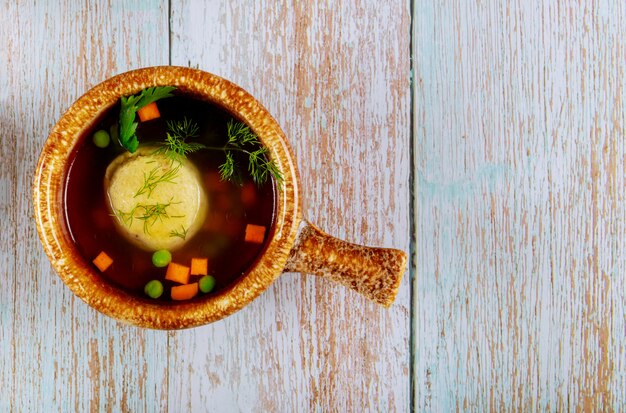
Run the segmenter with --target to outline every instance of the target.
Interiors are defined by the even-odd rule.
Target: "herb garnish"
[[[181,162],[186,158],[187,154],[206,148],[203,144],[195,142],[187,142],[187,138],[194,138],[199,136],[199,128],[196,122],[190,120],[185,117],[182,121],[167,121],[167,127],[166,140],[159,149],[156,150],[155,153],[164,153],[168,158],[174,162]]]
[[[281,171],[273,160],[267,160],[268,149],[262,146],[256,135],[252,133],[248,126],[240,122],[235,122],[231,119],[227,124],[228,141],[224,147],[208,147],[208,149],[221,150],[225,152],[226,160],[223,164],[219,166],[219,170],[222,180],[231,180],[235,178],[235,172],[237,165],[232,152],[235,151],[242,152],[248,155],[248,171],[254,182],[258,185],[265,183],[269,175],[273,176],[279,188],[283,179]]]
[[[179,231],[175,229],[171,231],[170,232],[170,237],[179,237],[185,240],[187,235],[188,229],[184,228],[181,224],[181,231]]]
[[[143,228],[144,233],[149,234],[149,228],[155,224],[157,220],[161,220],[164,218],[182,218],[185,216],[170,216],[167,212],[167,208],[171,205],[181,203],[179,202],[174,202],[170,199],[169,203],[143,204],[136,204],[129,212],[125,212],[118,209],[115,214],[115,215],[129,227],[132,225],[133,219],[138,219],[144,221]]]
[[[148,174],[144,173],[144,182],[142,186],[138,189],[134,196],[134,198],[147,192],[148,199],[157,185],[161,183],[176,183],[174,180],[177,176],[180,169],[180,165],[168,169],[160,175],[158,173],[161,167],[156,167],[151,170]]]
[[[116,209],[116,212],[112,215],[117,217],[119,219],[129,228],[132,224],[136,207],[129,212],[125,212],[119,209]]]
[[[144,89],[139,94],[121,98],[119,141],[122,147],[133,153],[137,150],[139,143],[136,135],[136,131],[138,124],[135,120],[137,111],[143,107],[157,100],[173,96],[171,92],[176,88],[172,86],[161,86]]]
[[[181,162],[188,154],[202,149],[224,151],[226,158],[225,162],[218,167],[221,179],[225,181],[234,180],[238,177],[236,173],[237,166],[233,152],[242,152],[248,156],[248,171],[254,182],[258,185],[264,184],[270,174],[274,177],[279,188],[283,179],[281,171],[273,160],[267,160],[268,149],[262,146],[256,135],[244,123],[236,122],[232,119],[227,123],[227,130],[228,142],[222,147],[207,146],[196,142],[187,142],[187,139],[199,137],[199,127],[195,121],[184,118],[183,120],[174,122],[170,121],[167,124],[168,129],[165,142],[154,153],[163,153],[173,161]]]
[[[143,227],[144,233],[149,233],[148,228],[154,224],[158,220],[162,220],[163,217],[170,218],[182,218],[182,216],[169,216],[166,210],[166,208],[173,204],[171,200],[166,204],[158,203],[150,205],[139,205],[135,208],[139,208],[143,209],[143,214],[135,218],[137,218],[144,221],[144,225]]]

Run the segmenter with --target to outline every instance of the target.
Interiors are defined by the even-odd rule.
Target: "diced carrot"
[[[192,298],[197,295],[198,291],[198,283],[187,284],[178,286],[171,287],[171,298],[174,300],[186,300]]]
[[[156,102],[152,102],[138,110],[137,113],[141,121],[144,122],[155,119],[160,117],[160,113]]]
[[[208,259],[206,258],[192,258],[191,261],[191,269],[190,274],[193,275],[207,275],[208,273]]]
[[[170,262],[167,269],[165,279],[169,280],[183,284],[187,284],[189,280],[190,268],[173,262]]]
[[[112,258],[107,255],[103,250],[102,252],[100,252],[98,256],[92,261],[97,268],[102,272],[103,272],[110,267],[110,266],[113,262]]]
[[[251,224],[247,224],[245,231],[245,241],[253,243],[263,243],[264,238],[266,229],[264,226],[257,225]]]

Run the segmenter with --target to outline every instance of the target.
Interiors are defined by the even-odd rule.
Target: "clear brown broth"
[[[203,150],[188,156],[201,173],[209,201],[209,212],[202,228],[178,250],[172,251],[173,261],[188,266],[193,257],[207,257],[209,264],[209,273],[216,278],[216,287],[211,295],[226,288],[248,271],[265,249],[268,239],[272,236],[275,208],[275,183],[271,180],[259,187],[253,183],[246,170],[247,162],[243,156],[237,160],[242,172],[241,183],[224,182],[219,179],[218,166],[225,160],[223,152]],[[64,199],[68,231],[79,252],[89,263],[103,250],[115,261],[101,276],[115,286],[131,294],[148,299],[142,291],[149,280],[157,279],[164,283],[165,290],[159,302],[170,301],[170,289],[174,284],[164,279],[166,269],[154,267],[151,262],[152,252],[143,250],[128,242],[117,230],[107,204],[104,183],[105,171],[109,164],[122,150],[113,144],[104,149],[98,148],[92,143],[92,134],[99,129],[107,130],[118,122],[119,105],[115,105],[81,136],[71,157],[66,176]],[[179,120],[185,116],[196,121],[200,128],[200,136],[192,140],[212,146],[223,146],[226,142],[226,122],[233,117],[213,104],[184,96],[176,96],[157,102],[162,118],[144,123],[140,123],[137,132],[140,142],[145,143],[148,137],[156,137],[160,140],[165,137],[167,120]],[[264,244],[244,243],[245,226],[250,223],[267,227]]]

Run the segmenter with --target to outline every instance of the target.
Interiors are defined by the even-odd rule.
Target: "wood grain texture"
[[[172,63],[197,67],[233,80],[257,97],[274,115],[290,140],[301,174],[305,216],[332,235],[352,241],[409,250],[409,20],[409,5],[392,2],[293,2],[234,1],[200,3],[183,1],[172,3]],[[216,324],[171,335],[170,346],[187,350],[170,353],[169,403],[175,409],[199,411],[405,411],[409,409],[409,295],[407,276],[395,305],[386,311],[343,287],[310,277],[293,274],[281,277],[266,293],[239,313]]]
[[[170,63],[195,66],[224,76],[247,88],[270,109],[289,136],[301,169],[303,188],[307,195],[306,216],[331,234],[355,242],[409,249],[409,6],[368,2],[359,6],[322,4],[305,5],[270,2],[155,2],[151,1],[3,2],[0,17],[0,113],[1,154],[5,164],[0,169],[0,211],[4,229],[0,233],[0,411],[18,411],[401,411],[409,409],[409,294],[407,277],[394,306],[387,311],[342,287],[294,274],[283,277],[252,305],[224,321],[198,329],[172,333],[148,331],[126,326],[99,314],[74,297],[53,272],[39,244],[32,218],[30,194],[32,175],[42,143],[60,114],[86,89],[109,76],[136,67]],[[389,25],[399,29],[388,33]]]
[[[624,2],[588,1],[557,2],[495,1],[415,2],[414,46],[416,189],[418,205],[416,219],[418,249],[415,318],[414,408],[419,411],[512,411],[623,411],[626,407],[625,243],[625,93],[626,11]]]
[[[120,324],[99,314],[74,297],[52,270],[38,239],[33,221],[30,189],[37,158],[49,131],[62,112],[89,87],[115,73],[139,66],[167,63],[168,24],[167,3],[115,2],[22,2],[2,1],[0,19],[0,126],[2,158],[0,199],[2,216],[0,276],[0,307],[2,319],[0,330],[0,411],[143,411],[164,410],[167,406],[167,335],[163,333],[141,330]],[[140,19],[144,22],[141,27],[127,23]],[[138,42],[144,38],[151,38],[150,42]]]
[[[0,154],[4,162],[0,172],[0,411],[401,411],[409,409],[409,281],[406,275],[395,306],[385,311],[345,288],[297,274],[284,275],[253,304],[222,322],[192,330],[168,333],[148,331],[122,325],[93,311],[70,293],[51,269],[41,249],[31,217],[30,185],[39,150],[56,118],[87,88],[111,75],[134,67],[171,63],[198,67],[234,80],[262,101],[275,116],[289,137],[301,170],[305,216],[330,234],[347,240],[409,250],[409,218],[415,221],[417,279],[413,280],[413,408],[419,411],[592,411],[626,410],[625,189],[626,160],[625,123],[626,6],[620,1],[547,2],[514,0],[414,2],[413,65],[416,216],[409,217],[409,8],[395,2],[257,2],[125,1],[0,2]]]

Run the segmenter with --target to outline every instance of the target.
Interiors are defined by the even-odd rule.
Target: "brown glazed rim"
[[[230,315],[255,299],[281,274],[295,240],[301,218],[297,171],[286,139],[278,124],[264,107],[246,91],[221,77],[195,69],[181,67],[164,66],[139,69],[117,75],[93,87],[72,105],[53,128],[42,150],[35,174],[33,186],[33,201],[37,229],[46,253],[60,278],[76,295],[98,311],[122,321],[139,326],[157,329],[182,329],[206,324]],[[146,87],[174,85],[181,92],[217,104],[246,122],[269,149],[271,158],[276,161],[284,176],[283,185],[277,196],[275,228],[265,252],[248,273],[228,289],[212,297],[171,304],[155,303],[128,294],[106,282],[99,274],[88,258],[79,254],[66,230],[63,200],[63,194],[67,163],[81,133],[104,111],[113,105],[123,96],[135,94]]]

